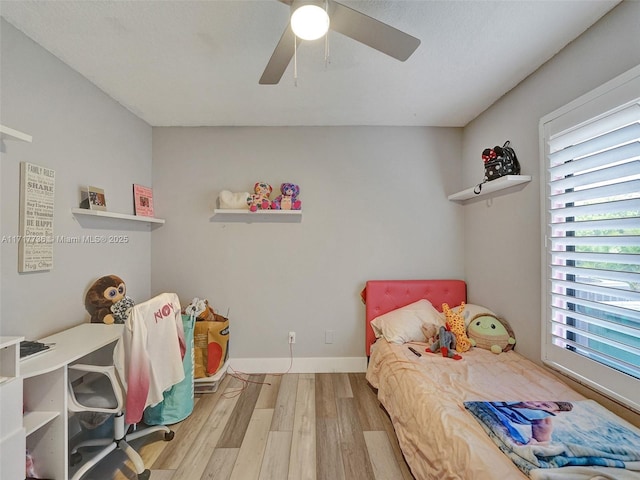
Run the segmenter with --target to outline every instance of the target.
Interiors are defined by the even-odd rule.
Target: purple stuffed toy
[[[271,204],[271,209],[280,210],[301,210],[301,201],[297,198],[299,194],[300,190],[298,185],[290,183],[283,183],[281,186],[281,190],[282,194],[276,197],[276,198]]]

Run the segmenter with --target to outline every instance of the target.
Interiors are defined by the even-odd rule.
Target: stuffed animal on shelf
[[[494,315],[483,313],[475,316],[471,321],[467,329],[468,335],[472,346],[489,350],[496,354],[512,350],[516,342],[514,334],[510,326],[506,320],[500,319]]]
[[[90,321],[93,323],[103,323],[107,324],[120,323],[124,323],[128,316],[130,310],[134,305],[134,301],[126,295],[126,286],[123,280],[119,277],[115,275],[108,275],[102,277],[95,281],[88,291],[85,297],[85,307],[91,317]]]
[[[257,182],[254,186],[254,193],[247,199],[247,203],[251,212],[255,212],[258,210],[267,210],[271,208],[271,203],[269,197],[272,192],[272,186],[266,183],[262,182]]]
[[[300,192],[300,189],[298,185],[291,183],[283,183],[281,186],[281,193],[271,204],[271,209],[280,210],[301,210],[301,201],[297,198]]]
[[[247,192],[232,192],[228,190],[222,190],[219,195],[219,207],[222,209],[243,209],[245,210],[249,208],[248,200],[252,196]]]
[[[468,351],[471,347],[471,343],[467,336],[463,313],[464,311],[465,303],[462,302],[458,311],[457,312],[451,309],[447,303],[442,303],[442,310],[446,318],[446,322],[451,332],[456,336],[456,350],[460,353]]]
[[[456,337],[448,328],[448,326],[441,326],[435,341],[426,351],[433,353],[440,351],[443,357],[447,357],[456,360],[460,360],[462,357],[455,352],[456,348]]]

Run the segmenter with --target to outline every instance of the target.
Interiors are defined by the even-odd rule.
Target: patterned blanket
[[[569,402],[549,401],[493,402],[464,402],[465,407],[476,419],[494,442],[514,463],[521,471],[530,476],[533,469],[572,466],[601,466],[640,471],[640,430],[616,416],[594,401],[586,400]]]

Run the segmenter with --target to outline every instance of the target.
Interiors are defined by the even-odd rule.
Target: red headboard
[[[370,348],[376,339],[370,324],[372,320],[381,315],[421,299],[428,299],[440,312],[442,303],[447,303],[453,307],[466,300],[466,283],[461,280],[368,280],[366,286],[361,295],[366,306],[366,355],[370,357]]]

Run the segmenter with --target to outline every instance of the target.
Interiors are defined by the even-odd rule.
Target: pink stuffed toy
[[[299,194],[300,190],[298,185],[291,183],[283,183],[281,186],[281,190],[282,194],[277,197],[271,204],[271,209],[280,210],[301,210],[301,201],[297,198]]]
[[[254,186],[254,193],[247,199],[247,203],[251,212],[254,212],[258,210],[267,210],[271,208],[271,204],[269,198],[272,191],[271,185],[261,182],[257,182]]]

